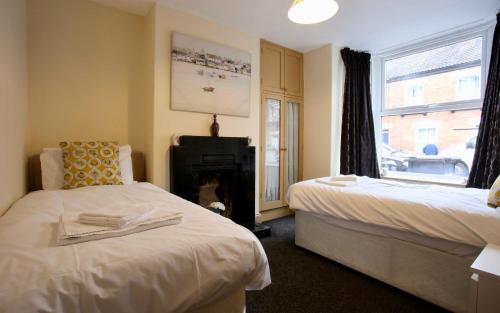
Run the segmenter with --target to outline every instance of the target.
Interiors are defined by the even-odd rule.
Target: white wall
[[[142,54],[145,41],[145,18],[84,0],[29,0],[27,9],[28,19],[28,57],[30,122],[32,129],[30,153],[39,153],[43,147],[55,147],[62,140],[117,140],[121,143],[131,142],[135,150],[144,150],[145,135],[144,128],[145,118],[142,107],[145,96],[144,70],[146,61]]]
[[[155,79],[155,20],[156,10],[154,6],[145,17],[145,44],[144,48],[145,66],[145,78],[146,92],[144,100],[144,130],[146,137],[144,145],[145,147],[146,171],[147,181],[152,182],[155,171],[153,166],[154,146],[154,109]]]
[[[340,172],[340,160],[341,138],[343,103],[343,99],[345,76],[345,68],[340,53],[341,48],[339,47],[332,46],[332,97],[331,140],[331,168],[330,175],[338,175]]]
[[[337,174],[340,164],[340,141],[342,110],[343,76],[343,65],[340,55],[340,48],[329,44],[304,54],[304,172],[304,179],[309,179]]]
[[[169,188],[169,148],[173,134],[184,135],[209,135],[209,128],[212,120],[210,114],[176,111],[170,110],[170,57],[172,32],[176,31],[246,51],[251,53],[252,59],[251,93],[250,114],[249,118],[229,116],[219,116],[218,120],[221,129],[220,134],[224,136],[244,137],[251,136],[255,146],[259,147],[259,118],[260,88],[259,75],[260,38],[187,14],[157,4],[154,10],[155,14],[155,29],[154,102],[153,163],[152,182],[167,189]],[[256,206],[258,194],[259,178],[256,170]],[[259,168],[258,151],[256,151],[256,169]]]
[[[26,5],[24,0],[1,0],[0,5],[0,135],[0,142],[2,146],[0,157],[0,215],[17,199],[26,192],[26,166],[27,156],[26,152],[28,140],[28,113],[27,90],[26,40]]]
[[[333,90],[332,73],[332,46],[329,44],[309,52],[304,55],[304,157],[303,170],[304,179],[327,176],[330,174],[331,160],[331,143],[332,139],[331,132]]]

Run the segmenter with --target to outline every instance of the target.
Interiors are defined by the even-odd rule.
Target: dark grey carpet
[[[263,290],[247,292],[247,313],[298,313],[361,312],[444,312],[444,310],[427,302],[330,260],[294,245],[294,217],[286,217],[268,223],[272,228],[272,236],[261,240],[270,263],[272,284]]]

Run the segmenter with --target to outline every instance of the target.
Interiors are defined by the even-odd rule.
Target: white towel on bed
[[[137,220],[123,227],[119,228],[95,225],[83,224],[78,221],[79,214],[74,212],[66,212],[60,217],[59,221],[57,245],[65,245],[107,238],[127,235],[159,227],[180,224],[182,221],[182,212],[158,206],[149,211],[147,218]]]
[[[316,181],[316,182],[324,184],[331,186],[338,187],[345,187],[352,186],[356,184],[356,181],[350,180],[333,180],[332,177],[325,177],[321,178],[317,178]]]
[[[330,180],[333,181],[349,181],[356,182],[357,180],[357,176],[355,175],[336,175],[338,176],[334,176],[330,177]]]
[[[122,228],[132,224],[141,222],[149,218],[154,213],[155,205],[148,203],[131,203],[133,204],[123,203],[115,203],[105,209],[81,213],[78,217],[78,223],[115,228]]]

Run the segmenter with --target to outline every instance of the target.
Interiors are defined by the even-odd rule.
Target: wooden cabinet
[[[261,41],[261,165],[260,174],[261,172],[260,212],[281,208],[286,206],[285,196],[289,186],[302,179],[302,153],[303,93],[303,54],[265,41]]]
[[[262,89],[267,91],[281,93],[283,92],[285,87],[284,78],[285,58],[284,53],[284,49],[278,46],[264,42],[262,42],[261,49],[261,81]]]
[[[263,91],[279,93],[286,96],[299,97],[303,97],[303,55],[300,53],[265,41],[261,41],[261,87]]]
[[[303,59],[302,54],[285,48],[284,73],[284,89],[285,95],[289,96],[302,97],[303,95]]]

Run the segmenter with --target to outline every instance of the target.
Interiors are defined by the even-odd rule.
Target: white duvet
[[[288,195],[288,202],[291,208],[319,214],[332,216],[352,221],[357,221],[411,232],[435,238],[439,238],[480,247],[484,246],[488,243],[500,244],[500,211],[487,206],[488,190],[458,188],[433,185],[426,185],[408,184],[364,177],[358,177],[357,183],[343,187],[332,186],[313,180],[306,181],[295,184],[290,187]]]
[[[247,290],[261,289],[270,284],[270,275],[266,255],[260,243],[251,232],[229,220],[164,191],[148,183],[130,185],[88,187],[66,191],[40,191],[29,194],[17,202],[0,220],[0,312],[180,312],[209,303],[225,296],[244,286]],[[162,201],[183,212],[183,223],[149,230],[129,235],[66,246],[55,246],[58,220],[65,207],[77,211],[92,202],[97,207],[103,204],[126,199],[144,201]]]

